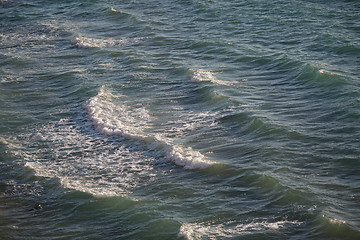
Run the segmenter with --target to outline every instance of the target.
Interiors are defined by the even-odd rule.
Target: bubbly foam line
[[[96,131],[108,136],[118,136],[130,140],[138,141],[145,145],[150,150],[160,152],[164,159],[173,163],[186,169],[204,169],[214,164],[214,162],[205,159],[205,156],[199,152],[192,149],[191,147],[185,148],[171,144],[171,142],[160,135],[146,135],[143,131],[149,118],[148,115],[144,109],[139,109],[142,114],[130,113],[131,112],[125,105],[115,104],[113,103],[112,98],[118,98],[120,97],[113,94],[103,86],[100,89],[97,95],[89,100],[84,104],[84,108],[87,110],[89,118],[94,126]]]

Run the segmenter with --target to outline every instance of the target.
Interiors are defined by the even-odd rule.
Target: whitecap
[[[210,71],[199,69],[198,70],[192,71],[191,76],[191,81],[196,82],[201,82],[205,81],[216,82],[216,79],[212,72]]]
[[[120,11],[112,7],[110,10],[112,12],[116,12],[116,13],[120,12]]]
[[[96,96],[88,100],[83,106],[87,110],[89,118],[98,132],[107,135],[116,135],[135,140],[142,139],[144,134],[143,131],[144,127],[149,119],[149,115],[144,107],[136,108],[132,108],[121,103],[121,95],[117,94],[114,94],[103,85]]]
[[[198,69],[196,70],[190,70],[190,78],[192,82],[210,82],[215,84],[229,86],[234,84],[234,82],[232,81],[225,81],[217,79],[213,71],[206,70],[202,69]]]
[[[167,159],[175,163],[176,165],[184,167],[186,169],[204,169],[214,164],[215,163],[208,160],[206,160],[204,155],[197,151],[195,151],[190,147],[186,148],[182,148],[178,146],[174,146],[168,145],[170,146],[165,155],[165,159]]]

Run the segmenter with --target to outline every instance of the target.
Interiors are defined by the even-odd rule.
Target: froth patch
[[[89,48],[104,48],[120,46],[126,45],[130,44],[130,40],[127,38],[114,39],[110,38],[106,39],[94,38],[85,37],[81,35],[77,35],[70,40],[70,43],[74,46],[78,48],[82,48],[86,49]],[[132,43],[137,42],[141,39],[139,38],[130,39]]]
[[[21,155],[25,162],[26,167],[33,169],[35,175],[45,177],[58,179],[63,187],[85,192],[98,196],[118,196],[127,195],[132,192],[137,186],[151,183],[156,176],[153,170],[153,166],[154,158],[133,146],[109,139],[105,139],[97,134],[91,131],[90,127],[77,128],[73,121],[66,119],[46,126],[37,133],[23,136],[24,140],[21,146],[17,146],[16,150]],[[33,139],[29,142],[27,139]],[[32,152],[31,149],[37,149]]]
[[[215,82],[216,80],[216,79],[212,72],[210,71],[199,69],[191,72],[191,81],[196,82],[201,82],[206,81]]]
[[[270,231],[277,231],[288,227],[297,226],[301,225],[301,222],[295,221],[279,221],[273,222],[263,221],[247,223],[242,224],[226,223],[215,225],[211,223],[185,223],[180,227],[179,232],[177,237],[188,240],[203,239],[233,238],[242,235],[249,234],[253,234],[259,232]]]

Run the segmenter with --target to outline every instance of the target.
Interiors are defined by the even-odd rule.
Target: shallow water
[[[356,1],[281,1],[153,0],[144,2],[135,0],[121,1],[9,1],[0,1],[0,75],[0,231],[2,239],[294,239],[360,239],[360,126],[360,26],[360,3]]]

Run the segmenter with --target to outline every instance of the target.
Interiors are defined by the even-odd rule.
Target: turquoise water
[[[80,1],[7,0],[0,2],[0,239],[360,239],[360,1],[287,0],[225,1],[216,0]]]

